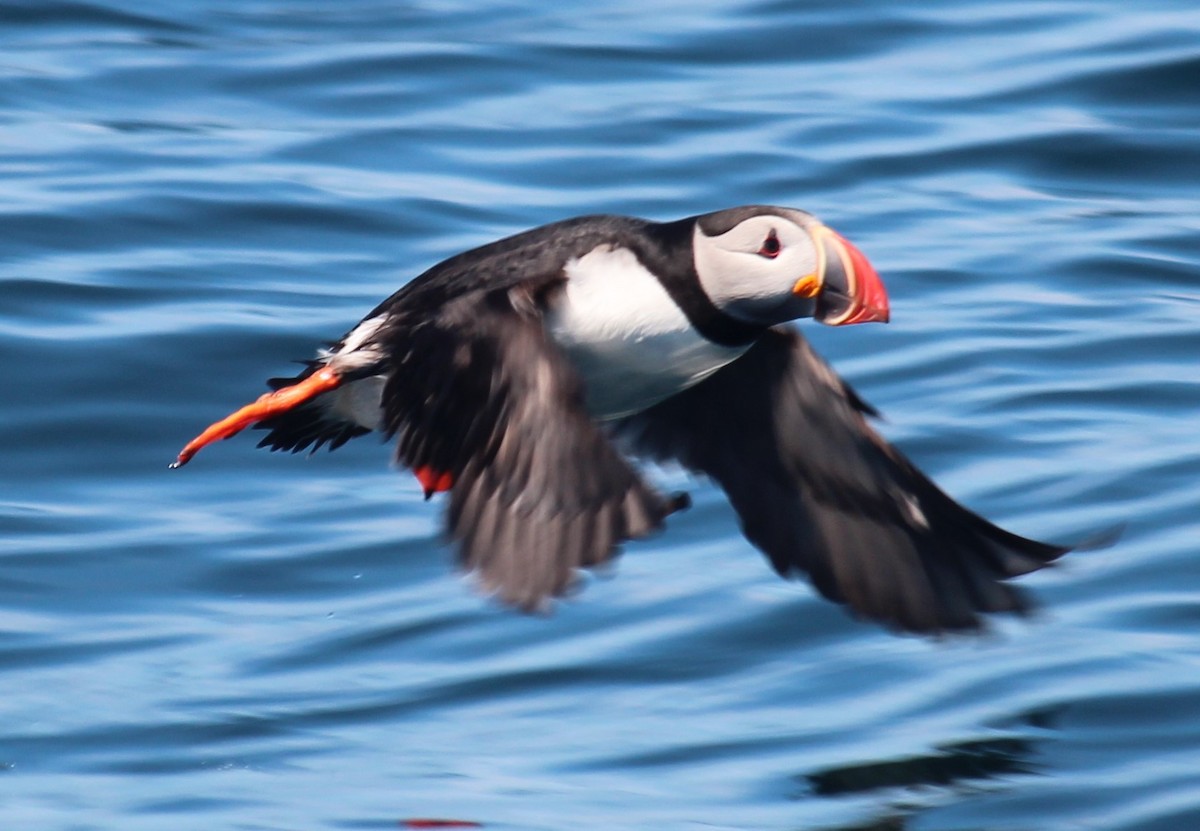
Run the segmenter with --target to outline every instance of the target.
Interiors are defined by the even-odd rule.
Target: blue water
[[[0,823],[4,829],[388,829],[411,817],[451,817],[498,829],[1180,830],[1200,827],[1200,282],[1200,14],[1194,3],[1110,0],[925,3],[627,0],[599,4],[445,0],[24,2],[0,4]],[[212,448],[183,472],[165,469],[182,444],[432,263],[477,243],[574,214],[608,211],[666,219],[756,201],[813,210],[867,251],[892,292],[893,324],[806,332],[888,419],[882,429],[960,500],[1020,533],[1060,540],[1126,520],[1121,542],[1025,580],[1044,608],[1032,621],[1001,621],[989,637],[932,642],[891,636],[772,576],[713,487],[670,470],[653,473],[663,487],[688,487],[697,504],[549,617],[519,617],[476,597],[438,544],[438,512],[372,437],[309,459],[255,451],[251,435]]]

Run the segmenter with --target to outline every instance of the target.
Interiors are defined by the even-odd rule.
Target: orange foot
[[[243,407],[221,420],[212,424],[183,448],[176,459],[169,467],[175,469],[187,464],[198,451],[215,441],[229,438],[248,426],[268,418],[282,414],[316,397],[341,385],[342,380],[330,367],[324,367],[297,384],[262,395],[254,402]]]
[[[449,491],[453,485],[453,475],[448,472],[440,472],[429,466],[423,466],[414,468],[413,472],[424,490],[425,499],[429,501],[435,493]]]

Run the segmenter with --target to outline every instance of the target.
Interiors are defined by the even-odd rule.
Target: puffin
[[[416,475],[426,498],[446,494],[445,531],[462,569],[474,574],[483,592],[524,611],[542,610],[575,588],[583,571],[611,562],[625,542],[648,536],[691,502],[686,493],[662,494],[637,463],[671,463],[708,478],[725,493],[745,535],[782,578],[806,577],[820,595],[898,633],[936,634],[982,630],[988,613],[1027,613],[1032,599],[1008,580],[1044,567],[1071,549],[1007,532],[954,501],[872,427],[876,412],[817,354],[792,322],[807,318],[832,326],[889,321],[889,298],[880,277],[860,249],[807,211],[754,204],[666,222],[595,214],[549,224],[449,257],[408,282],[292,377],[269,380],[271,391],[205,429],[182,449],[171,468],[183,467],[203,447],[252,426],[268,431],[257,446],[290,452],[334,448],[372,431],[394,441],[396,462]]]

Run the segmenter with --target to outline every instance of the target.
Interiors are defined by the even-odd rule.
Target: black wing
[[[461,565],[478,574],[484,588],[509,603],[531,610],[569,589],[578,568],[597,565],[615,556],[618,544],[660,528],[664,518],[681,504],[663,498],[644,483],[585,412],[582,381],[544,329],[538,297],[522,285],[510,289],[471,293],[447,303],[437,314],[419,320],[398,317],[382,339],[390,357],[390,374],[383,393],[384,428],[397,438],[397,460],[415,470],[425,468],[453,479],[447,515],[448,535],[457,542]]]
[[[875,413],[845,384],[796,331],[773,328],[742,357],[694,387],[622,423],[618,428],[641,454],[674,460],[711,477],[725,490],[750,541],[766,553],[777,572],[790,578],[805,572],[820,593],[862,615],[900,630],[929,633],[980,628],[980,612],[1025,611],[1029,601],[1005,580],[1040,568],[1069,550],[1012,535],[957,504],[869,426],[864,416]]]

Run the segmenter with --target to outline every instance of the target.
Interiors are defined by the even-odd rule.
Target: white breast
[[[565,265],[566,289],[547,318],[550,334],[564,347],[586,381],[588,408],[596,418],[607,419],[634,413],[696,383],[743,354],[745,347],[722,347],[700,336],[660,283],[627,249],[602,246]]]

